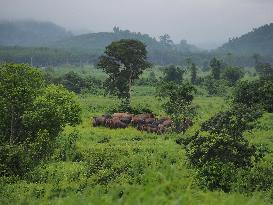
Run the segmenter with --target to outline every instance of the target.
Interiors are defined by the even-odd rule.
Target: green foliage
[[[80,123],[81,119],[79,113],[80,113],[80,109],[79,105],[75,101],[75,95],[64,88],[60,86],[50,85],[41,91],[41,94],[33,101],[33,105],[31,109],[25,112],[23,116],[22,115],[23,122],[29,134],[29,138],[35,137],[35,133],[37,133],[41,130],[47,130],[49,134],[51,139],[56,138],[64,126],[68,124],[73,126]]]
[[[197,82],[197,68],[195,64],[193,62],[190,69],[191,71],[191,82],[192,84],[196,84]]]
[[[235,105],[230,109],[226,111],[221,111],[211,118],[203,123],[202,123],[201,127],[201,131],[206,131],[210,133],[211,134],[215,134],[219,135],[224,134],[229,135],[234,137],[238,137],[243,135],[243,132],[252,130],[255,126],[257,123],[257,119],[259,119],[262,115],[262,113],[258,107],[248,107],[244,105],[240,104],[236,104],[238,105]]]
[[[225,80],[216,80],[211,76],[206,76],[201,84],[207,91],[209,96],[227,96],[229,95],[229,91],[228,84]]]
[[[273,75],[273,68],[271,64],[267,63],[260,63],[258,62],[255,66],[255,68],[258,74],[259,74],[263,77],[269,77]]]
[[[245,34],[240,37],[233,38],[228,41],[230,42],[228,42],[218,49],[220,51],[231,52],[237,55],[240,54],[249,55],[253,55],[253,53],[258,53],[264,56],[268,55],[272,55],[272,49],[273,45],[272,40],[273,22],[262,26],[258,28],[255,28],[251,31]]]
[[[263,160],[258,163],[254,165],[251,169],[247,170],[242,170],[239,174],[239,180],[235,183],[235,187],[238,191],[243,192],[247,192],[247,193],[251,192],[264,191],[273,191],[273,176],[272,174],[273,170],[273,166],[272,161],[267,161]]]
[[[80,93],[81,89],[82,90],[84,86],[85,88],[85,83],[83,78],[82,78],[76,73],[72,71],[68,73],[63,76],[60,83],[66,88],[69,90],[74,91],[76,93]]]
[[[185,131],[182,127],[183,123],[182,122],[187,119],[192,119],[196,114],[196,109],[192,104],[193,98],[194,98],[193,94],[197,91],[196,90],[192,85],[188,83],[178,84],[177,84],[173,82],[169,83],[166,83],[159,86],[157,91],[157,95],[160,99],[164,99],[165,102],[161,105],[166,113],[171,116],[171,117],[175,124],[175,130],[178,132]]]
[[[141,77],[140,79],[136,80],[136,84],[135,82],[136,85],[141,85],[139,86],[144,85],[155,86],[158,82],[159,81],[156,76],[154,71],[153,71],[149,72],[149,73],[147,77]]]
[[[118,96],[118,98],[123,99],[126,104],[130,104],[131,91],[131,87],[134,81],[134,80],[138,79],[140,74],[147,68],[152,65],[147,61],[147,53],[145,45],[141,42],[136,40],[126,40],[124,39],[119,41],[113,42],[108,46],[106,48],[105,55],[102,55],[99,60],[98,68],[104,70],[109,76],[105,82],[105,86],[108,93],[114,94]]]
[[[201,125],[201,131],[207,132],[199,134],[199,132],[188,140],[179,140],[186,145],[186,154],[190,165],[197,169],[197,180],[200,185],[210,190],[221,189],[226,192],[231,191],[233,183],[237,180],[237,172],[242,169],[249,169],[252,165],[265,155],[258,151],[257,147],[249,144],[248,140],[244,138],[243,133],[244,131],[248,131],[253,129],[258,118],[262,117],[262,114],[257,107],[248,107],[244,105],[236,104],[233,107],[226,111],[219,112]]]
[[[218,80],[220,79],[221,69],[222,66],[221,63],[222,65],[221,61],[214,57],[210,62],[211,71],[212,73],[213,79]]]
[[[54,76],[56,75],[56,74],[54,70],[47,69],[45,73],[45,78],[47,83],[50,84],[60,84],[64,86],[65,88],[78,94],[81,93],[86,93],[97,94],[101,93],[102,87],[102,82],[94,77],[90,75],[86,75],[83,77],[77,73],[73,71],[64,74],[59,77]]]
[[[241,136],[232,136],[224,134],[200,134],[202,135],[197,135],[192,138],[187,146],[186,151],[186,155],[190,164],[197,170],[197,180],[200,185],[210,190],[220,189],[226,192],[231,191],[232,183],[236,182],[237,177],[236,173],[241,169],[247,169],[253,165],[253,157],[258,161],[258,156],[256,156],[256,146],[250,145],[248,141]]]
[[[269,112],[273,112],[273,77],[266,77],[268,78],[264,78],[254,81],[245,81],[240,83],[235,90],[234,99],[233,98],[234,103],[239,103],[244,104],[250,107],[254,105],[258,105],[262,106],[265,110]]]
[[[57,144],[56,148],[54,152],[53,158],[56,160],[67,161],[79,161],[82,159],[82,155],[78,149],[76,144],[80,137],[79,134],[79,132],[75,130],[67,135],[64,135],[66,134],[60,136],[57,140]]]
[[[1,65],[0,91],[2,97],[0,101],[1,107],[0,135],[1,139],[1,143],[0,150],[2,159],[0,172],[5,175],[23,175],[30,169],[43,160],[50,156],[54,147],[54,142],[65,125],[77,125],[80,121],[80,106],[76,103],[74,95],[62,87],[51,85],[45,88],[44,86],[41,72],[34,68],[26,65],[10,64]]]
[[[236,82],[242,78],[243,78],[244,74],[243,70],[241,69],[243,68],[238,67],[234,67],[228,66],[230,67],[226,67],[223,72],[223,79],[227,80],[231,86],[235,85]]]
[[[14,64],[2,64],[0,67],[0,107],[0,134],[2,143],[18,144],[25,140],[25,134],[22,121],[22,117],[25,111],[31,109],[33,100],[37,97],[43,85],[42,73],[36,69],[34,69],[27,65],[21,64],[22,65]]]
[[[180,68],[181,67],[177,67],[174,65],[170,65],[169,67],[165,68],[163,72],[164,74],[163,79],[161,79],[165,82],[170,82],[181,83],[183,80],[183,76],[185,72],[186,71]]]

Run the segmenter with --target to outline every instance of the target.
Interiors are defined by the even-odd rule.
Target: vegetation
[[[187,83],[180,84],[176,84],[172,82],[173,83],[167,83],[162,85],[158,88],[157,95],[160,98],[166,99],[162,106],[164,110],[171,118],[174,122],[175,128],[174,130],[178,133],[186,131],[192,123],[192,119],[195,115],[196,114],[196,110],[192,103],[194,97],[193,95],[196,90],[195,89],[191,84]]]
[[[132,86],[134,82],[145,69],[146,69],[152,66],[147,60],[147,52],[145,46],[142,42],[134,40],[121,40],[116,42],[112,42],[110,45],[106,47],[105,55],[101,56],[98,64],[98,68],[104,70],[109,76],[106,80],[104,84],[108,93],[116,95],[121,99],[124,105],[128,106],[130,105],[131,91]]]
[[[262,78],[258,80],[252,81],[244,81],[239,84],[235,91],[234,100],[233,100],[235,103],[239,103],[247,105],[249,107],[256,105],[262,106],[265,110],[269,112],[273,112],[273,86],[272,76],[267,78]]]
[[[180,83],[183,81],[183,76],[185,72],[186,71],[179,67],[176,67],[175,65],[172,65],[168,66],[168,67],[164,69],[163,74],[164,72],[163,81],[167,82],[171,82]]]
[[[205,70],[199,69],[200,62],[193,56],[184,56],[181,62],[186,62],[187,69],[176,66],[156,66],[150,67],[146,47],[141,41],[126,39],[111,42],[97,63],[97,67],[81,63],[81,54],[79,64],[37,68],[24,64],[0,64],[0,166],[0,204],[184,204],[273,204],[273,167],[272,116],[273,82],[271,74],[265,75],[257,75],[257,68],[238,68],[231,53],[221,60],[217,55],[203,58]],[[118,126],[114,129],[93,126],[91,122],[101,116],[104,124],[126,121],[130,124],[135,120],[143,124],[143,120],[127,113],[116,113],[125,111],[135,114],[143,113],[147,121],[167,123],[164,132],[143,132],[145,127]],[[157,60],[164,64],[176,64],[175,58],[181,53],[168,35],[164,34],[159,41],[154,40],[160,47]],[[113,34],[143,37],[143,35],[120,30],[115,26]],[[127,117],[109,119],[109,113]],[[120,99],[126,102],[127,107],[120,107],[119,103]],[[150,130],[159,125],[151,124]],[[103,95],[104,88],[109,95]],[[257,56],[258,62],[264,62]],[[186,43],[181,41],[181,47]],[[14,57],[11,52],[11,62]]]
[[[263,55],[268,55],[272,54],[272,48],[273,44],[272,43],[272,39],[273,23],[269,24],[267,24],[258,28],[252,29],[254,30],[250,32],[239,37],[234,38],[230,39],[228,43],[224,44],[219,50],[221,51],[234,53],[237,54],[242,54],[246,55],[247,54],[252,55],[257,52]]]
[[[42,73],[38,70],[27,65],[9,64],[2,64],[0,72],[0,92],[2,97],[0,101],[1,109],[0,131],[1,141],[1,167],[0,172],[2,176],[18,175],[23,176],[32,168],[43,160],[49,157],[53,151],[55,141],[66,124],[75,125],[80,123],[80,106],[74,101],[75,96],[62,87],[52,85],[45,87],[43,82]]]

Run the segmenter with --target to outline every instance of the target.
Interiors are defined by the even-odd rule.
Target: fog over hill
[[[111,32],[114,25],[124,29],[144,33],[157,38],[165,33],[169,34],[175,43],[179,43],[181,39],[185,39],[190,43],[202,48],[209,49],[216,48],[227,41],[231,37],[239,36],[253,29],[265,24],[272,22],[273,16],[273,0],[195,0],[191,1],[185,0],[174,0],[170,1],[162,0],[117,0],[113,1],[105,0],[81,0],[77,1],[69,0],[49,0],[45,1],[39,0],[0,0],[0,19],[35,19],[41,21],[50,21],[63,26],[71,31],[88,30],[95,32]]]
[[[67,31],[66,29],[51,22],[43,22],[31,20],[11,21],[2,20],[0,23],[0,45],[5,46],[24,46],[28,47],[45,46],[49,43],[64,39],[72,36],[72,33]]]
[[[220,52],[230,52],[238,55],[239,54],[249,54],[258,53],[262,55],[272,55],[273,53],[273,23],[269,24],[267,24],[262,26],[258,28],[253,29],[252,31],[245,34],[239,37],[233,38],[229,40],[230,41],[226,43],[217,50]]]

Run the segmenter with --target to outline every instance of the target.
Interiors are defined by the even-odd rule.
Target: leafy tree
[[[154,71],[152,71],[149,73],[148,80],[150,85],[154,85],[159,81],[157,79]]]
[[[103,70],[107,73],[109,77],[105,80],[105,87],[109,93],[117,95],[126,105],[130,105],[131,90],[134,80],[138,79],[140,75],[146,69],[152,65],[147,61],[147,55],[146,46],[141,42],[137,40],[132,40],[124,39],[119,41],[113,42],[107,47],[103,55],[99,58],[98,68]]]
[[[207,121],[202,124],[201,129],[201,134],[199,130],[190,140],[184,140],[184,144],[186,145],[186,155],[190,164],[197,170],[197,178],[200,185],[209,189],[209,190],[220,189],[226,192],[230,191],[232,187],[232,183],[236,182],[236,176],[240,169],[250,169],[255,162],[259,160],[262,156],[257,153],[258,149],[254,145],[250,145],[247,139],[243,138],[243,132],[249,130],[253,129],[256,121],[261,116],[261,112],[256,109],[241,105],[235,105],[230,110],[218,113]]]
[[[212,75],[215,80],[219,80],[220,79],[221,69],[221,61],[216,58],[213,58],[210,62],[210,66],[212,70]]]
[[[0,67],[0,107],[0,130],[1,142],[9,143],[12,144],[20,142],[23,137],[24,139],[25,134],[22,121],[22,117],[25,111],[30,109],[32,107],[32,103],[39,93],[44,84],[41,72],[36,69],[34,69],[27,65],[9,64],[2,64]]]
[[[173,45],[173,41],[171,39],[169,34],[165,34],[159,37],[160,43],[164,46],[169,47],[167,46],[172,46]]]
[[[268,77],[273,75],[273,66],[272,68],[271,64],[267,63],[260,63],[256,64],[255,68],[258,74],[259,74],[263,77]]]
[[[203,81],[202,84],[207,91],[209,96],[225,96],[227,95],[229,90],[227,82],[224,80],[216,80],[211,76],[206,76]]]
[[[192,85],[188,83],[178,84],[177,84],[173,82],[169,83],[165,83],[159,87],[158,87],[157,91],[157,95],[159,99],[163,99],[166,101],[162,105],[163,108],[168,115],[170,115],[175,125],[175,131],[178,132],[185,132],[185,129],[183,129],[183,122],[187,119],[192,119],[196,114],[196,110],[192,103],[194,97],[193,95],[196,91],[196,90]]]
[[[206,131],[210,133],[210,134],[214,134],[219,135],[224,134],[235,137],[243,136],[243,132],[250,130],[251,130],[255,127],[256,121],[256,120],[262,116],[262,114],[261,110],[257,107],[249,107],[245,105],[241,104],[235,104],[232,108],[226,111],[222,111],[216,114],[216,115],[212,117],[201,125],[201,131]]]
[[[244,73],[242,69],[238,67],[234,67],[228,66],[230,67],[226,67],[223,72],[223,78],[228,81],[231,86],[233,85],[244,76]]]
[[[248,169],[254,164],[252,159],[256,157],[256,147],[250,144],[246,139],[241,137],[239,138],[232,137],[228,135],[223,134],[217,135],[213,135],[200,134],[191,140],[186,149],[186,154],[188,161],[192,167],[197,170],[197,183],[203,187],[211,190],[220,189],[226,192],[230,192],[232,185],[236,180],[237,173],[242,169]]]
[[[0,173],[7,175],[13,174],[22,175],[29,169],[48,157],[51,154],[54,147],[54,142],[66,124],[74,125],[80,123],[80,106],[76,103],[74,95],[62,87],[50,85],[46,88],[40,71],[27,65],[19,64],[2,64],[0,71],[0,92],[1,96],[0,103],[0,139],[1,143],[0,148],[1,159],[0,163]]]
[[[163,74],[164,74],[163,79],[164,82],[170,82],[181,83],[183,80],[183,76],[185,72],[185,70],[184,70],[179,67],[174,66],[176,65],[172,65],[168,66],[168,67],[164,69]]]
[[[240,83],[236,88],[235,90],[233,102],[243,104],[249,107],[251,107],[255,105],[259,105],[263,107],[266,111],[271,112],[273,112],[273,76],[269,76],[269,77],[258,79],[260,80],[250,81],[246,81],[240,82]]]
[[[76,93],[80,93],[80,92],[85,86],[85,82],[83,78],[76,73],[72,71],[70,72],[65,74],[61,79],[60,83],[69,90],[70,90]]]
[[[41,130],[45,130],[48,132],[50,139],[56,138],[62,129],[66,125],[71,125],[73,126],[79,124],[81,120],[79,115],[80,111],[80,107],[77,103],[73,102],[74,94],[70,92],[63,87],[54,85],[49,85],[49,86],[41,90],[41,93],[34,100],[30,109],[24,112],[22,118],[28,134],[28,138],[35,138],[35,134],[36,134]]]
[[[197,68],[195,64],[193,62],[191,65],[191,69],[190,67],[191,71],[191,82],[192,84],[196,84],[197,80]]]

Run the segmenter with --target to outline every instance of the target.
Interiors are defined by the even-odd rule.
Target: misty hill
[[[25,21],[0,21],[0,46],[23,46],[28,47],[43,46],[48,44],[52,42],[58,41],[72,36],[72,34],[68,32],[62,27],[50,22],[39,22],[31,20]]]
[[[148,50],[152,51],[159,50],[174,50],[185,53],[194,52],[199,51],[199,49],[193,45],[188,44],[184,39],[180,44],[176,45],[171,41],[168,35],[160,41],[157,41],[156,38],[152,38],[147,34],[142,34],[139,32],[131,32],[128,30],[121,30],[117,27],[114,27],[113,32],[104,32],[85,34],[71,37],[71,38],[59,41],[52,44],[53,47],[66,48],[73,48],[91,50],[102,50],[113,41],[117,41],[121,39],[135,39],[141,41],[147,45]]]
[[[218,49],[218,51],[223,52],[230,52],[235,54],[246,55],[251,55],[255,53],[258,53],[262,55],[272,55],[273,53],[273,23],[272,23],[260,27],[255,29],[252,31],[239,37],[231,39],[225,44]]]

